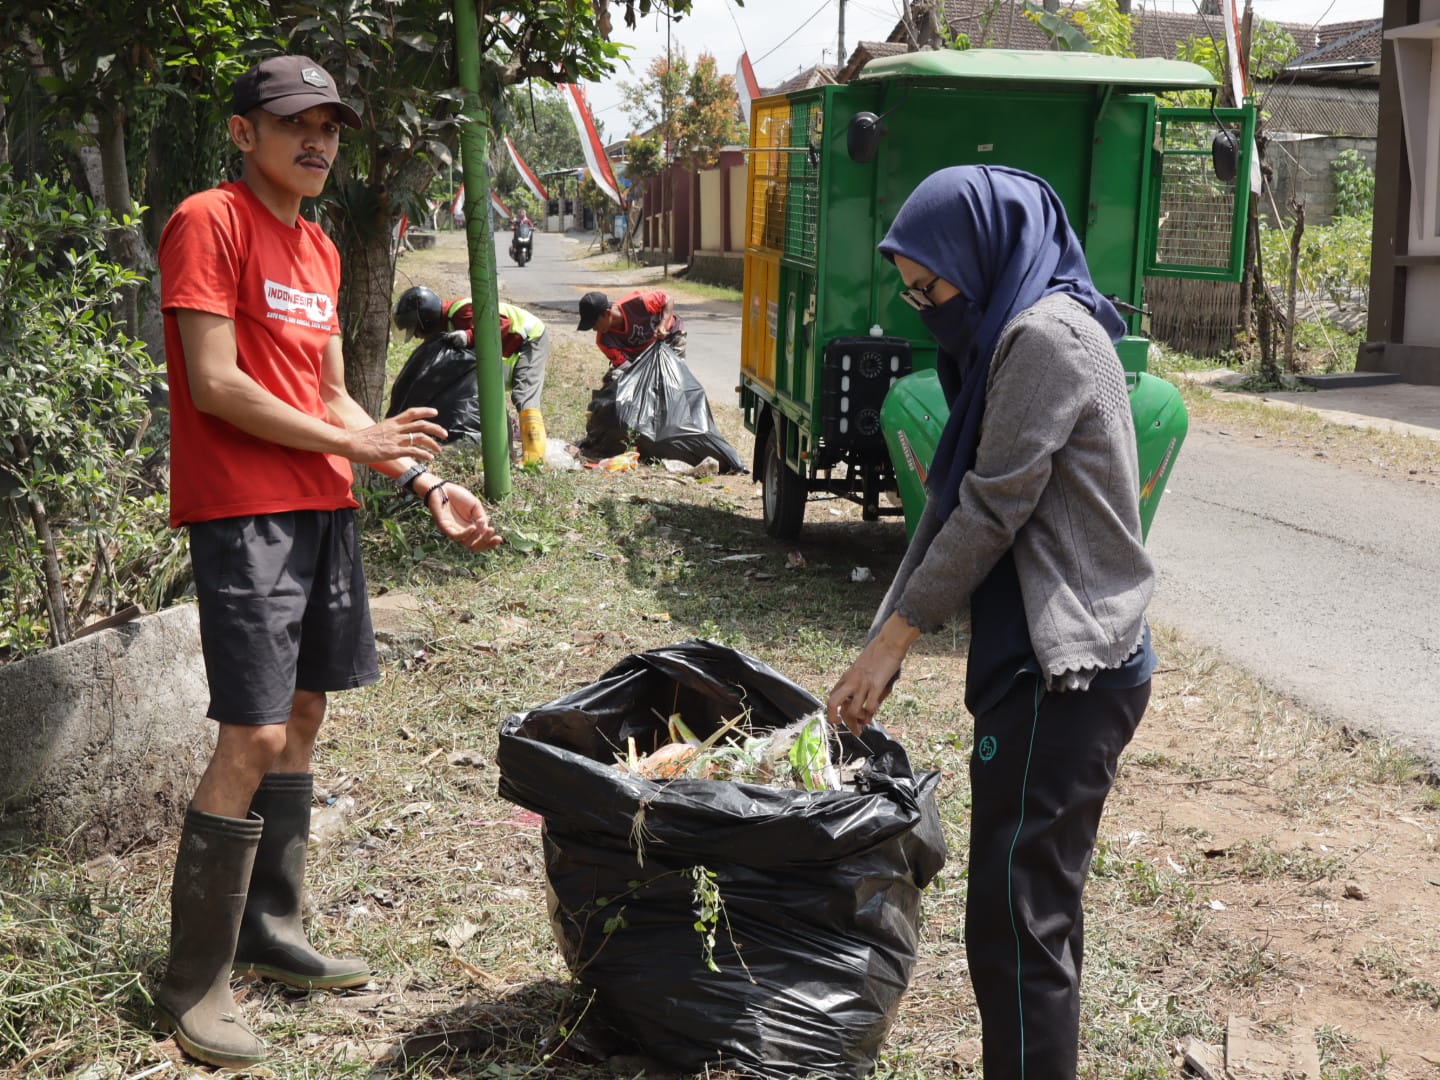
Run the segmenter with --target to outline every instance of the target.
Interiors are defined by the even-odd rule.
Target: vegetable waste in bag
[[[443,334],[416,347],[398,375],[392,388],[387,418],[413,406],[428,406],[439,410],[433,421],[447,430],[447,443],[463,439],[479,441],[482,435],[478,398],[476,361],[473,351],[449,346]]]
[[[581,984],[594,990],[602,1020],[668,1066],[693,1072],[713,1064],[764,1077],[861,1078],[871,1073],[915,964],[922,890],[944,864],[945,852],[935,800],[938,773],[914,776],[902,747],[875,724],[859,738],[824,723],[819,700],[752,657],[708,641],[692,640],[630,656],[589,686],[504,721],[499,739],[500,795],[542,816],[551,923],[568,966]]]
[[[592,392],[585,437],[578,446],[590,458],[609,458],[633,444],[644,460],[677,460],[696,466],[709,456],[719,462],[721,473],[739,473],[747,470],[736,451],[716,428],[705,391],[682,358],[663,342],[657,342],[631,361],[612,370],[603,386]]]

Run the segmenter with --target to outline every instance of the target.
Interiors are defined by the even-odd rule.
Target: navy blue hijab
[[[1118,342],[1128,329],[1114,306],[1095,289],[1079,242],[1053,189],[1038,176],[1001,166],[955,166],[930,174],[908,197],[878,249],[889,258],[902,254],[957,287],[962,295],[942,306],[967,305],[966,342],[955,350],[940,346],[936,369],[951,410],[933,459],[928,479],[937,514],[945,520],[958,503],[960,482],[975,463],[991,359],[1003,329],[1013,318],[1046,296],[1058,293],[1071,296],[1093,314],[1113,342]]]

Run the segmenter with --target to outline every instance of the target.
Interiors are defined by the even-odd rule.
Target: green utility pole
[[[490,186],[486,159],[489,117],[479,100],[480,68],[479,39],[475,0],[454,0],[457,61],[466,119],[461,126],[461,157],[466,196],[466,228],[471,292],[475,321],[475,348],[484,469],[484,494],[490,501],[499,501],[511,491],[509,439],[500,343],[493,233],[489,229]]]

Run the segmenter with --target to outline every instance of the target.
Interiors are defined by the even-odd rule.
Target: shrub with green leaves
[[[1363,215],[1336,217],[1329,226],[1307,226],[1302,237],[1299,268],[1299,288],[1302,293],[1321,295],[1337,304],[1362,304],[1366,302],[1369,288],[1372,238],[1372,221],[1370,213]],[[1290,230],[1263,227],[1261,231],[1261,248],[1266,276],[1272,283],[1288,281],[1290,254]]]
[[[159,560],[177,558],[177,543],[165,533],[164,500],[140,481],[141,439],[150,416],[145,392],[157,384],[157,372],[141,344],[121,334],[110,312],[122,289],[143,279],[106,258],[107,231],[119,224],[83,197],[41,180],[19,180],[0,169],[0,522],[9,542],[0,543],[0,657],[65,642],[87,613],[108,610],[140,598],[140,591],[154,581]]]
[[[1332,165],[1332,175],[1335,197],[1334,217],[1363,217],[1369,220],[1373,213],[1375,174],[1362,154],[1354,149],[1347,149],[1337,156]]]

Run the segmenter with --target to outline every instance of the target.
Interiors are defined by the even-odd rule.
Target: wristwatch
[[[414,492],[411,486],[416,478],[429,471],[427,464],[422,462],[414,464],[404,471],[400,476],[395,479],[395,486],[402,495],[409,495],[418,501],[419,497]]]

